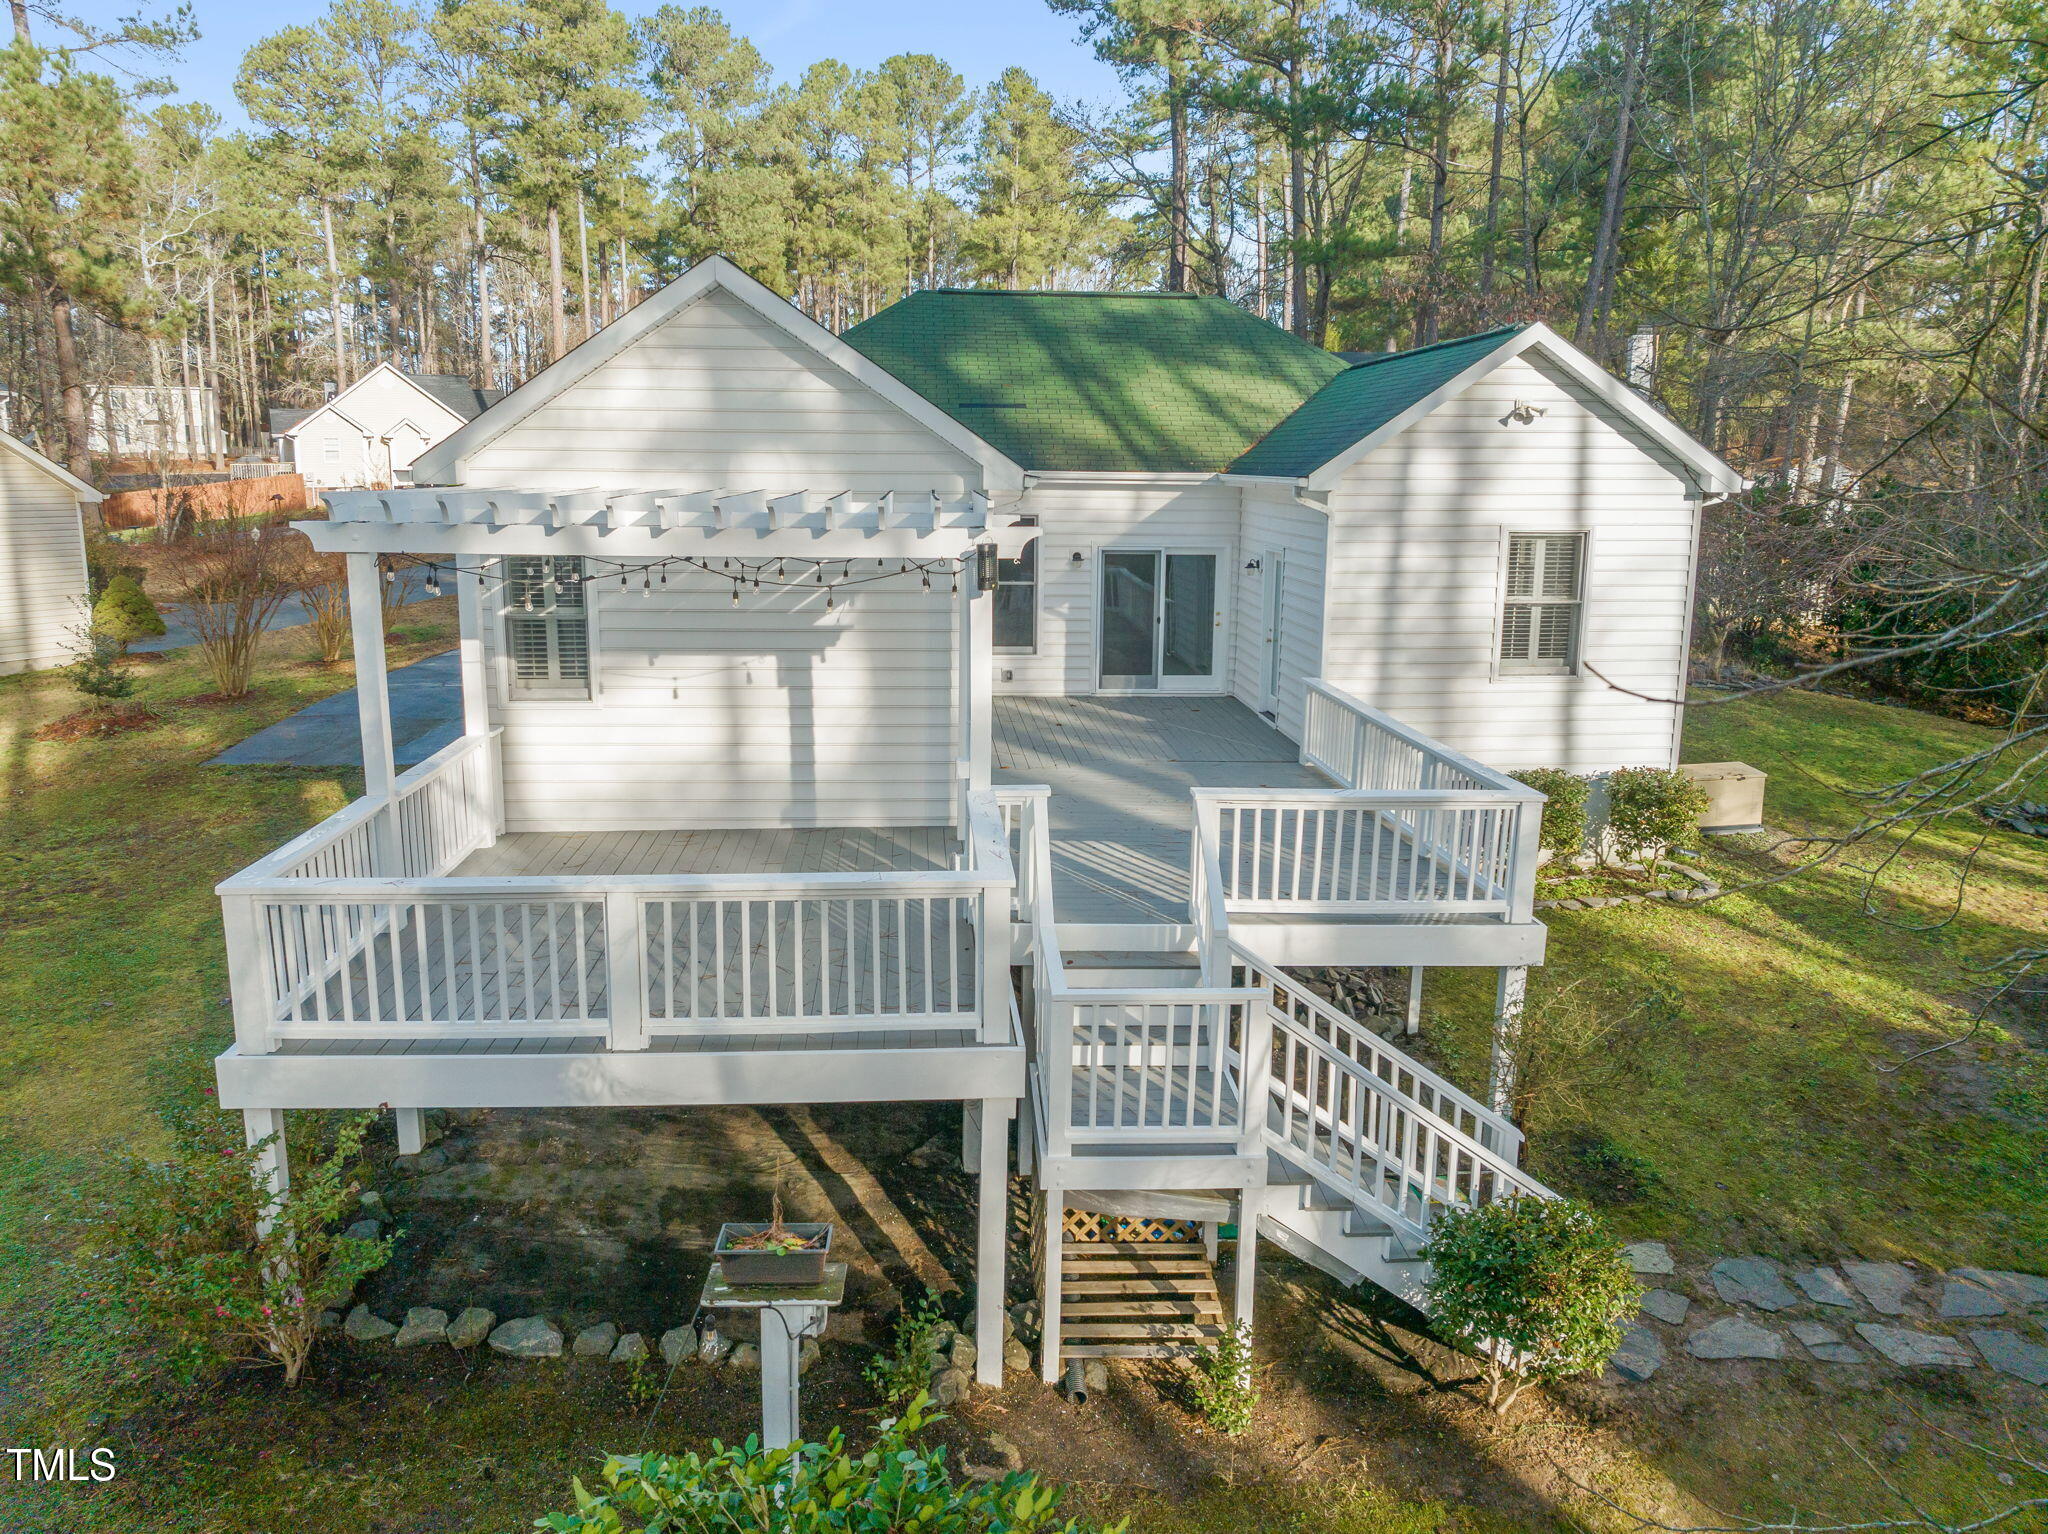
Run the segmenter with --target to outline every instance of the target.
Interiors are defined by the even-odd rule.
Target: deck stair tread
[[[1060,1350],[1063,1357],[1182,1357],[1212,1345],[1224,1333],[1226,1317],[1214,1272],[1202,1242],[1083,1241],[1061,1240]]]

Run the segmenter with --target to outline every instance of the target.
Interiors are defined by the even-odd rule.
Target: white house
[[[88,583],[83,532],[84,507],[102,501],[101,493],[12,436],[0,432],[0,567],[7,575],[0,587],[0,675],[61,665],[75,648],[74,631],[86,622]]]
[[[237,1036],[217,1065],[220,1100],[262,1137],[285,1108],[393,1105],[411,1147],[423,1108],[957,1099],[982,1192],[977,1251],[981,1377],[999,1379],[1006,1177],[1035,1179],[1046,1378],[1078,1356],[1185,1348],[1225,1324],[1217,1228],[1237,1225],[1229,1314],[1250,1323],[1257,1238],[1415,1298],[1431,1212],[1539,1187],[1517,1166],[1521,1135],[1504,1114],[1526,970],[1545,950],[1532,909],[1540,798],[1502,768],[1674,763],[1699,505],[1742,479],[1548,329],[1529,325],[1347,364],[1218,299],[1168,295],[922,292],[837,338],[723,260],[705,262],[414,461],[421,488],[330,496],[331,521],[303,524],[318,546],[350,557],[366,751],[366,797],[222,885]],[[1293,983],[1294,965],[1484,966],[1497,974],[1494,1078],[1459,1086]],[[393,772],[374,565],[378,554],[413,555],[460,593],[466,735],[402,777]]]
[[[381,488],[407,482],[415,458],[495,402],[503,391],[477,389],[462,375],[411,373],[383,361],[317,407],[305,410],[272,410],[270,424],[275,445],[311,488]]]

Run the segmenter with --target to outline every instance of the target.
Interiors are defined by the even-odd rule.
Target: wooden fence
[[[107,529],[116,531],[160,525],[168,516],[181,514],[193,520],[243,516],[273,511],[299,512],[308,508],[307,491],[302,477],[296,472],[202,484],[120,492],[106,497],[99,510]]]

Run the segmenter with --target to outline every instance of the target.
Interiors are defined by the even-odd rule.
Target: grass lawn
[[[200,767],[213,752],[351,680],[311,665],[303,630],[272,635],[257,694],[233,707],[179,703],[210,689],[189,653],[145,669],[142,699],[167,717],[149,733],[57,746],[32,735],[75,703],[55,676],[0,679],[0,1444],[118,1442],[135,1476],[104,1493],[25,1492],[0,1481],[0,1531],[509,1531],[563,1500],[568,1476],[605,1447],[634,1448],[644,1415],[613,1383],[502,1363],[333,1353],[295,1399],[248,1376],[190,1394],[137,1366],[67,1263],[66,1217],[90,1191],[111,1149],[151,1142],[159,1106],[197,1096],[230,1032],[214,882],[346,802],[354,773]],[[1867,850],[1789,882],[1740,889],[1702,909],[1647,904],[1553,915],[1549,962],[1531,987],[1539,1041],[1530,1155],[1537,1173],[1602,1205],[1629,1236],[1662,1236],[1686,1253],[1893,1257],[2041,1269],[2048,1249],[2048,1084],[2040,1013],[2004,1013],[1965,1044],[1889,1072],[1906,1054],[1963,1031],[1982,962],[2048,927],[2048,842],[1991,831],[1957,909],[1956,864],[1980,833],[1940,827],[1892,866],[1865,910]],[[1885,1424],[1918,1418],[1988,1438],[1998,1430],[1985,1379],[1934,1381],[1909,1401],[1857,1385],[1827,1397],[1743,1370],[1628,1394],[1590,1385],[1563,1389],[1502,1424],[1370,1357],[1374,1323],[1317,1278],[1276,1259],[1265,1264],[1277,1309],[1265,1333],[1271,1420],[1246,1442],[1188,1438],[1185,1418],[1121,1384],[1101,1413],[1079,1420],[1029,1382],[969,1414],[1070,1474],[1093,1509],[1132,1511],[1142,1532],[1487,1530],[1602,1524],[1559,1481],[1559,1465],[1690,1515],[1708,1501],[1767,1513],[1788,1464],[1806,1492],[1837,1507],[1870,1477],[1834,1433],[1866,1445]],[[1693,710],[1687,757],[1748,760],[1770,773],[1773,827],[1821,832],[1856,820],[1851,790],[1940,759],[1984,737],[1978,728],[1860,702],[1796,695]],[[1432,974],[1426,1042],[1468,1085],[1484,1081],[1486,976]],[[1885,1469],[1940,1497],[1987,1479],[1925,1429]],[[409,609],[394,665],[446,646],[453,621],[446,601]],[[1719,844],[1709,864],[1733,889],[1781,869],[1778,853]],[[743,1414],[745,1390],[706,1383],[696,1422]],[[828,1362],[827,1398],[858,1400],[857,1364]],[[922,1175],[895,1157],[875,1170],[906,1201]],[[1068,1456],[1087,1435],[1100,1436],[1100,1477]]]

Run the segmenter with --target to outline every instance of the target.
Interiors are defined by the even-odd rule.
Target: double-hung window
[[[992,642],[994,650],[1013,653],[1032,653],[1036,646],[1036,603],[1038,584],[1037,552],[1039,539],[1035,537],[1024,544],[1017,557],[998,559],[992,628]]]
[[[1578,666],[1583,622],[1583,585],[1587,543],[1583,533],[1511,533],[1509,539],[1500,654],[1500,671],[1523,674],[1567,674]]]
[[[582,559],[518,556],[507,559],[502,608],[511,698],[515,699],[580,699],[590,697],[590,644]]]

